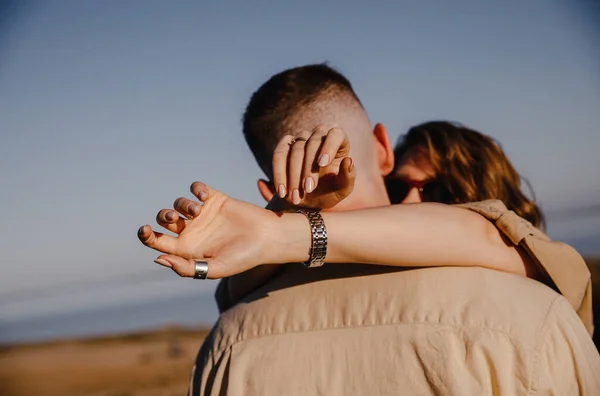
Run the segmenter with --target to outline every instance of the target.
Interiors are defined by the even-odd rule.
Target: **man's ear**
[[[257,182],[258,189],[261,195],[266,201],[266,202],[270,202],[273,197],[275,194],[275,190],[274,186],[272,182],[267,182],[267,181],[263,179],[259,179]]]
[[[382,176],[387,176],[393,171],[394,167],[394,156],[393,149],[390,143],[389,137],[387,133],[386,129],[383,124],[377,123],[374,128],[373,133],[376,143],[376,152],[379,166]]]

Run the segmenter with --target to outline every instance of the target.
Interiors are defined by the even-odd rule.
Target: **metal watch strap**
[[[304,264],[305,266],[310,268],[322,266],[325,261],[327,250],[327,244],[328,240],[326,227],[323,218],[318,210],[297,209],[296,212],[305,215],[309,222],[311,229],[311,247],[309,251],[309,259]]]

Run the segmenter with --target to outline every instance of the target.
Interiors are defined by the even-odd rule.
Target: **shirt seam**
[[[533,363],[533,369],[530,387],[529,385],[528,395],[537,395],[539,392],[539,378],[541,362],[541,351],[546,342],[545,338],[550,328],[546,325],[553,312],[553,307],[564,299],[563,295],[558,295],[549,306],[538,332],[538,337],[536,337],[538,341],[533,351],[534,356]]]
[[[483,325],[479,326],[475,325],[459,325],[425,321],[411,322],[400,321],[398,322],[379,324],[357,325],[348,325],[336,327],[327,327],[315,329],[316,328],[303,330],[280,332],[276,332],[252,336],[234,340],[218,347],[215,351],[219,353],[227,349],[243,342],[256,340],[267,337],[276,336],[291,335],[326,331],[341,330],[354,330],[362,328],[385,327],[396,326],[401,325],[405,326],[410,325],[429,325],[439,327],[443,327],[452,328],[456,330],[465,330],[474,329],[485,330],[504,335],[509,337],[517,341],[521,344],[530,344],[513,333],[493,328]]]

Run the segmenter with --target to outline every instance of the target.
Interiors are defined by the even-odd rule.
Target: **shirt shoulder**
[[[501,200],[488,200],[479,202],[468,203],[455,206],[473,211],[483,216],[495,225],[498,229],[513,245],[521,247],[534,260],[547,276],[549,285],[561,293],[577,313],[591,335],[593,332],[593,325],[591,287],[591,274],[585,262],[579,253],[571,246],[563,242],[551,240],[546,234],[512,211],[508,209]]]

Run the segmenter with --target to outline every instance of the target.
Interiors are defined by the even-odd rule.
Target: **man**
[[[409,271],[371,266],[343,266],[327,265],[319,269],[307,269],[292,265],[237,301],[230,301],[233,307],[224,312],[199,353],[191,387],[191,394],[275,394],[279,395],[334,394],[346,395],[385,394],[521,394],[551,391],[561,394],[593,392],[600,386],[590,373],[599,367],[595,356],[581,363],[589,337],[570,306],[548,288],[530,280],[493,271],[468,268],[433,268]],[[337,126],[347,132],[357,176],[353,193],[334,209],[357,209],[390,205],[381,176],[392,170],[391,148],[384,129],[378,125],[374,129],[347,79],[325,66],[310,66],[289,70],[273,77],[253,95],[243,122],[246,138],[264,172],[272,179],[271,160],[275,147],[285,134],[301,135],[319,125]],[[210,270],[217,278],[235,273],[227,265],[247,262],[250,270],[261,257],[268,263],[283,263],[268,250],[278,250],[291,261],[303,261],[296,247],[307,245],[290,227],[271,234],[273,245],[245,243],[261,230],[255,226],[264,218],[252,205],[229,201],[224,195],[197,184],[194,191],[205,204],[202,221],[191,220],[187,233],[176,242],[142,228],[139,237],[149,246],[185,257],[212,257]],[[344,223],[332,213],[324,219],[330,227],[332,248],[341,243],[335,239]],[[241,220],[237,228],[220,228],[228,215]],[[226,238],[234,238],[232,230],[239,234],[236,244],[221,244]],[[368,238],[369,229],[357,229],[354,236]],[[261,189],[276,191],[280,188],[261,183]],[[335,250],[330,253],[334,260],[345,255]],[[296,189],[284,193],[297,201]],[[180,233],[185,224],[168,229]],[[196,251],[192,239],[203,240]],[[161,240],[173,246],[160,248]],[[166,264],[175,268],[174,260]]]

